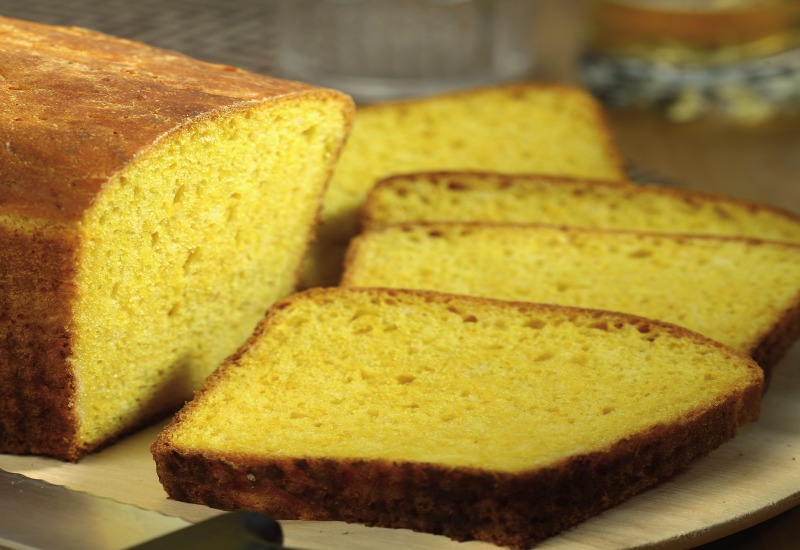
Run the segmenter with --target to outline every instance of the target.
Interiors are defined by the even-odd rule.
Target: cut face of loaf
[[[757,418],[763,373],[751,359],[682,328],[615,313],[401,290],[336,288],[298,293],[275,306],[247,345],[211,376],[202,390],[175,418],[152,447],[160,479],[171,497],[224,509],[254,509],[281,519],[340,520],[438,533],[460,540],[474,539],[523,548],[589,517],[674,473],[735,435],[742,425]]]
[[[411,288],[620,311],[671,322],[694,330],[754,357],[766,369],[780,358],[800,331],[800,245],[738,238],[687,236],[532,225],[445,223],[392,226],[362,234],[352,243],[343,280],[343,286]]]
[[[361,213],[362,226],[367,229],[408,222],[500,222],[549,224],[673,233],[731,235],[800,243],[800,216],[768,205],[697,191],[570,178],[560,178],[544,175],[473,172],[431,172],[393,176],[381,181],[370,191]]]
[[[338,93],[207,64],[172,53],[86,31],[2,20],[4,79],[13,84],[0,91],[4,107],[0,129],[6,144],[0,152],[0,452],[47,454],[73,461],[112,439],[180,406],[214,368],[246,340],[271,303],[291,292],[332,169],[348,127],[353,108],[349,99]]]
[[[353,128],[324,200],[321,228],[304,272],[303,284],[308,287],[335,285],[340,275],[342,256],[336,255],[358,231],[358,212],[371,188],[377,181],[390,175],[433,170],[479,170],[512,173],[530,172],[618,181],[625,178],[622,161],[599,104],[583,90],[561,85],[529,83],[490,87],[415,99],[362,106],[358,109]]]

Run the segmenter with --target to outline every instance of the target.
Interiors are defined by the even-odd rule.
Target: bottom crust
[[[684,422],[654,427],[644,433],[634,434],[602,452],[573,456],[549,467],[517,473],[446,467],[434,464],[316,458],[275,458],[252,456],[226,456],[213,451],[183,450],[170,445],[168,427],[152,448],[160,479],[170,498],[228,510],[253,510],[281,519],[344,521],[389,528],[403,528],[446,536],[459,541],[478,540],[513,548],[527,548],[611,507],[678,472],[736,435],[741,425],[757,417],[760,392],[757,387],[744,396],[736,396]]]

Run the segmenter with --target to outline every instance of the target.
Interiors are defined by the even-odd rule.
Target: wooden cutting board
[[[750,425],[736,438],[672,479],[540,545],[542,549],[613,549],[647,546],[676,549],[688,548],[720,538],[763,521],[800,503],[800,347],[798,343],[776,368],[763,403],[761,420]],[[199,521],[221,513],[206,507],[168,500],[157,479],[149,447],[163,425],[155,425],[75,464],[70,464],[46,458],[0,455],[0,468],[190,520]],[[334,522],[283,522],[287,545],[303,549],[404,550],[440,549],[473,550],[497,548],[480,542],[457,543],[440,536]]]

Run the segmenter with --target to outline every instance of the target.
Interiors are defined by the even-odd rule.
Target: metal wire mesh
[[[15,0],[0,0],[0,15],[51,24],[80,26],[174,50],[211,62],[227,64],[254,71],[268,73],[273,64],[271,54],[273,50],[271,19],[272,2],[267,0]]]

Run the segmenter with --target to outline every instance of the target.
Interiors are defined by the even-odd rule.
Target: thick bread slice
[[[480,172],[430,172],[393,176],[382,180],[371,190],[361,211],[362,228],[374,228],[399,223],[457,221],[536,223],[675,233],[733,235],[800,243],[800,216],[772,206],[701,191],[602,181],[531,174],[504,174]]]
[[[362,234],[352,243],[342,284],[346,286],[412,288],[621,311],[678,324],[704,334],[756,359],[767,370],[783,355],[800,331],[800,245],[742,238],[661,234],[534,225],[445,223],[392,226]]]
[[[254,509],[282,519],[339,520],[437,533],[461,540],[474,539],[523,548],[573,525],[666,478],[734,436],[744,424],[757,418],[764,374],[752,360],[686,329],[618,313],[404,290],[335,288],[306,291],[279,303],[269,313],[247,345],[211,376],[201,392],[177,415],[152,446],[159,476],[170,497],[224,509]]]
[[[433,170],[482,170],[509,173],[532,172],[618,181],[625,177],[622,160],[598,102],[582,89],[562,85],[535,83],[521,83],[480,88],[420,98],[367,105],[358,108],[353,128],[324,200],[321,226],[306,267],[303,282],[305,286],[328,286],[336,284],[341,273],[341,256],[336,255],[358,230],[358,211],[376,180],[395,174]]]
[[[216,366],[246,340],[270,304],[292,291],[326,185],[348,129],[353,109],[352,101],[340,93],[200,62],[178,54],[82,29],[55,27],[0,18],[2,85],[0,89],[0,325],[0,452],[46,454],[73,461],[112,439],[180,406]]]

